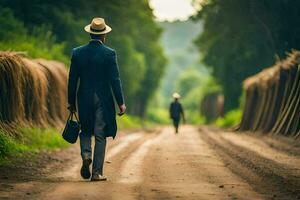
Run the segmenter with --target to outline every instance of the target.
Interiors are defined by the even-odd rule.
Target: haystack
[[[41,59],[33,60],[27,58],[17,53],[11,52],[0,52],[0,128],[5,130],[12,129],[17,126],[24,125],[41,126],[39,127],[54,126],[59,127],[66,118],[67,113],[66,109],[67,105],[67,71],[64,64],[54,61],[49,61]]]
[[[299,137],[300,132],[300,128],[299,124],[300,120],[300,51],[293,51],[285,60],[245,80],[243,85],[246,92],[246,100],[242,120],[240,126],[240,130],[246,130],[257,131],[265,133],[280,134],[297,137]]]

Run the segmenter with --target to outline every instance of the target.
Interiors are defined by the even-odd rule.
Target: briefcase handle
[[[79,120],[76,114],[76,112],[70,112],[68,119],[67,118],[68,121],[73,120],[73,117],[74,115],[76,120],[79,124]]]

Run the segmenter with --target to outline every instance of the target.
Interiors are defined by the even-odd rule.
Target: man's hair
[[[91,40],[92,39],[99,40],[103,40],[105,36],[105,34],[99,34],[101,35],[97,34],[94,34],[90,33]]]

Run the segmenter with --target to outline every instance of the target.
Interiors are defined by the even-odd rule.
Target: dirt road
[[[114,141],[110,140],[106,158],[105,173],[108,177],[108,182],[92,182],[84,181],[80,178],[79,171],[81,164],[78,147],[73,148],[63,155],[73,158],[61,163],[55,173],[49,173],[37,179],[27,181],[11,182],[7,179],[1,179],[0,190],[0,199],[43,199],[50,200],[87,199],[121,200],[142,199],[180,199],[184,200],[205,199],[300,199],[300,144],[288,138],[258,137],[253,135],[245,134],[227,133],[207,127],[203,127],[183,126],[179,135],[175,135],[170,127],[163,128],[159,131],[147,133],[142,131],[128,134],[122,134]]]

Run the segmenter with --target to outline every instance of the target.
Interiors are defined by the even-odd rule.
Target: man
[[[181,116],[185,124],[185,120],[183,108],[180,102],[179,103],[180,95],[177,93],[175,93],[171,96],[173,96],[174,100],[171,104],[169,110],[171,119],[173,120],[173,124],[175,129],[175,133],[178,133],[178,129],[180,121]]]
[[[115,138],[117,129],[115,114],[115,106],[113,94],[120,109],[119,116],[123,115],[126,110],[123,94],[121,81],[119,75],[119,71],[115,51],[104,45],[106,34],[112,30],[105,22],[103,18],[94,18],[91,23],[84,28],[85,32],[90,33],[91,38],[90,42],[86,45],[73,49],[69,75],[68,90],[68,101],[69,105],[68,109],[72,112],[76,112],[76,96],[77,94],[79,116],[81,127],[80,140],[81,154],[83,162],[81,170],[81,176],[85,179],[91,178],[91,181],[104,181],[107,179],[103,174],[103,167],[105,155],[106,141],[106,137],[111,137]],[[90,170],[90,165],[92,161],[91,137],[93,133],[95,136],[95,144],[92,171],[92,176]]]

